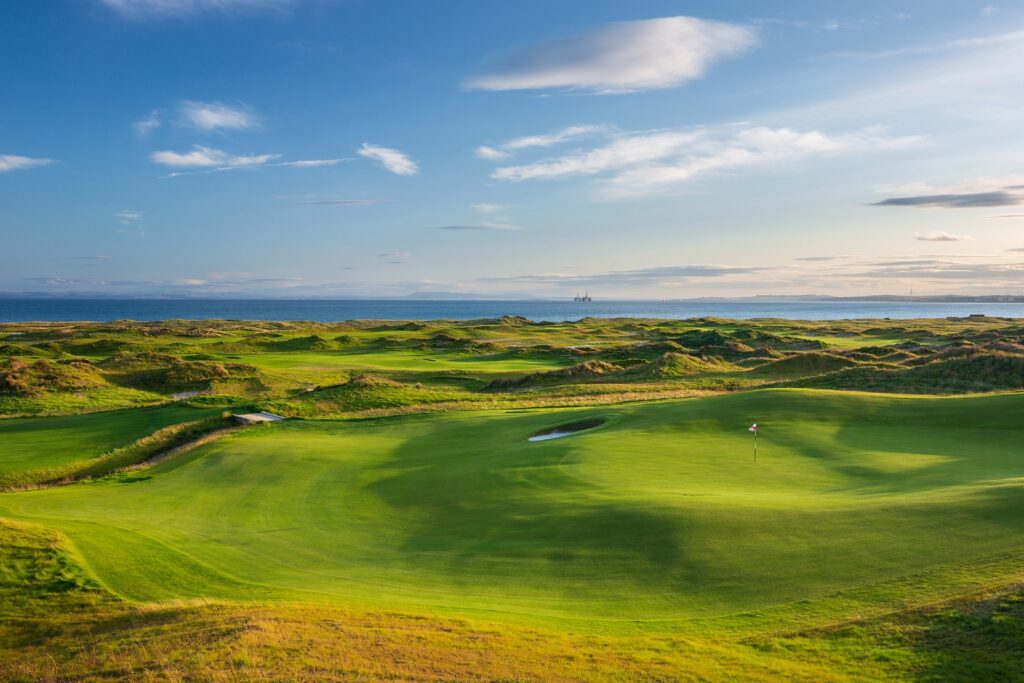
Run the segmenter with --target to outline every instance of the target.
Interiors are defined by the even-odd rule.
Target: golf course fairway
[[[294,421],[239,432],[134,475],[65,487],[5,494],[0,499],[0,515],[54,529],[66,537],[85,566],[105,587],[133,601],[200,598],[334,602],[522,622],[564,622],[580,630],[670,629],[698,620],[706,627],[793,620],[836,621],[884,600],[894,585],[901,600],[934,599],[963,589],[967,583],[1011,576],[1024,524],[1024,461],[1019,426],[1024,394],[938,398],[890,396],[779,388],[712,397],[588,408],[422,415],[362,421]],[[588,418],[605,420],[600,426],[559,439],[530,443],[530,434]],[[746,426],[760,424],[757,462]]]

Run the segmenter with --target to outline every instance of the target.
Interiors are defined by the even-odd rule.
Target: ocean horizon
[[[210,319],[336,322],[350,320],[466,320],[519,315],[536,322],[559,322],[587,317],[677,319],[716,317],[737,319],[780,318],[797,320],[904,319],[962,317],[974,314],[1012,318],[1024,318],[1024,303],[978,302],[843,300],[782,301],[698,300],[616,300],[585,302],[538,300],[473,300],[267,299],[94,299],[0,298],[0,322],[64,322],[79,321],[108,322],[116,320],[154,321],[175,319],[198,320]]]

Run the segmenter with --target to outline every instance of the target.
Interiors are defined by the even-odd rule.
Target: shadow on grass
[[[581,444],[567,442],[527,443],[525,438],[535,421],[514,420],[498,426],[462,423],[457,438],[446,444],[445,428],[404,443],[381,468],[392,474],[371,485],[373,492],[394,508],[414,511],[418,523],[410,529],[401,548],[418,564],[435,564],[457,583],[492,574],[513,574],[524,587],[563,591],[567,596],[600,598],[600,592],[633,584],[670,591],[695,583],[702,572],[700,559],[685,555],[686,519],[660,507],[611,497],[608,493],[567,474],[561,465]],[[472,451],[460,444],[478,443]]]

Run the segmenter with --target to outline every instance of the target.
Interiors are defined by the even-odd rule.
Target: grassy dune
[[[136,483],[106,483],[12,494],[0,497],[0,515],[43,523],[66,534],[104,585],[133,601],[211,597],[241,599],[272,598],[409,608],[603,632],[633,629],[770,629],[780,624],[828,623],[885,605],[893,595],[912,602],[933,599],[1008,576],[1024,557],[1017,540],[1024,525],[1020,483],[1024,470],[1014,418],[1024,406],[1024,396],[909,398],[793,390],[772,390],[700,399],[569,411],[458,415],[347,423],[295,423],[235,435],[157,467]],[[525,437],[541,429],[593,416],[608,420],[602,427],[562,439],[530,444]],[[759,462],[752,461],[747,423],[761,423]]]

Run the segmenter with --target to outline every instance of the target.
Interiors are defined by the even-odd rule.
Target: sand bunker
[[[590,420],[580,421],[551,428],[538,432],[528,438],[528,441],[534,442],[560,438],[597,427],[603,424],[606,421],[602,419],[592,419]]]

